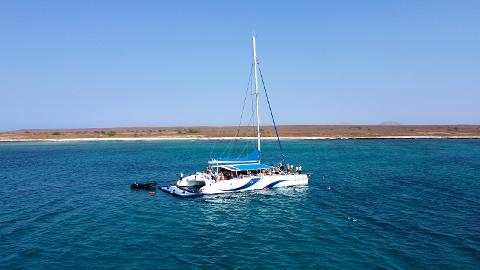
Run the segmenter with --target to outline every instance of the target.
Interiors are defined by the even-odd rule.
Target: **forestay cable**
[[[274,127],[275,132],[276,134],[277,140],[280,150],[282,158],[282,162],[285,162],[285,157],[282,146],[279,136],[275,120],[271,106],[269,99],[269,98],[266,87],[264,81],[263,76],[259,65],[258,68],[260,76],[264,90],[266,98],[271,116]]]

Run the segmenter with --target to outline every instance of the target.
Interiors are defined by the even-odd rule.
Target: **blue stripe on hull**
[[[252,179],[248,182],[242,186],[236,188],[224,190],[221,191],[237,191],[245,189],[252,186],[260,180],[262,178],[255,178],[253,179]]]
[[[266,186],[265,188],[272,188],[276,185],[282,182],[288,181],[286,180],[279,180],[274,182],[273,182]]]

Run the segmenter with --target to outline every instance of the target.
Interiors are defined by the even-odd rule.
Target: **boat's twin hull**
[[[308,185],[308,176],[305,174],[297,174],[295,175],[275,175],[255,176],[229,180],[217,180],[219,181],[211,180],[206,182],[204,186],[197,191],[190,190],[177,185],[160,187],[159,189],[167,193],[180,197],[196,197],[206,195],[238,192],[254,190],[269,189],[283,187]]]
[[[293,186],[304,185],[308,185],[308,176],[305,174],[297,174],[293,175],[273,175],[255,176],[238,179],[226,180],[222,180],[214,182],[206,182],[205,186],[200,189],[200,192],[204,194],[214,194],[235,192],[252,190],[269,189],[273,188]]]

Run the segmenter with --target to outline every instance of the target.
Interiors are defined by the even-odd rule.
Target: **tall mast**
[[[256,105],[256,112],[257,132],[257,149],[260,153],[261,149],[261,140],[260,127],[259,106],[259,97],[258,78],[257,71],[258,67],[257,67],[256,46],[256,40],[255,35],[252,35],[253,49],[253,55],[254,69],[255,85]]]

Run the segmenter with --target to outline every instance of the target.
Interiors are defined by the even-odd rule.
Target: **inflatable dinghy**
[[[131,189],[138,190],[142,189],[149,190],[155,190],[157,186],[157,182],[139,183],[136,182],[130,185]]]
[[[203,196],[204,194],[200,192],[191,190],[185,188],[179,187],[175,185],[171,185],[173,186],[163,186],[158,189],[162,190],[162,191],[177,197],[181,197],[185,198],[192,197],[196,197]]]

